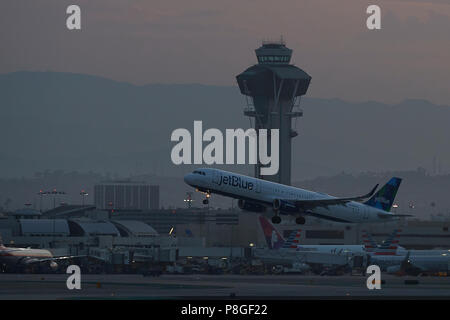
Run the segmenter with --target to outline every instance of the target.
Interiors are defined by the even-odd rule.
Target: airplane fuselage
[[[408,263],[414,268],[420,271],[425,272],[450,272],[450,256],[443,254],[434,254],[431,252],[426,252],[429,250],[423,250],[424,251],[422,254],[410,255],[408,259]],[[394,273],[398,272],[402,263],[406,259],[406,255],[397,255],[393,256],[380,256],[372,257],[371,264],[375,264],[380,266],[381,270]],[[425,255],[428,253],[430,255]]]
[[[6,266],[14,268],[28,265],[36,262],[43,259],[49,259],[54,258],[50,251],[41,249],[22,248],[0,247],[0,265]]]
[[[325,194],[285,185],[217,169],[207,168],[201,168],[185,176],[185,182],[203,192],[218,194],[246,201],[250,203],[260,204],[268,207],[272,207],[275,200],[279,199],[296,201],[297,200],[312,200],[335,199],[335,197]],[[350,201],[344,204],[332,205],[315,208],[306,212],[302,212],[293,206],[279,211],[279,214],[308,215],[339,222],[352,223],[362,223],[385,222],[390,219],[389,212],[354,201]]]

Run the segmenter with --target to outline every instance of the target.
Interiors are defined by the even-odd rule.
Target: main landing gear
[[[305,219],[303,216],[300,216],[295,219],[296,224],[300,224],[301,225],[305,224],[306,220]],[[273,224],[279,224],[281,222],[281,218],[277,215],[276,215],[271,218]]]
[[[302,216],[300,216],[295,219],[296,224],[300,224],[301,225],[305,224],[306,221],[304,217]]]
[[[276,215],[271,218],[273,219],[271,219],[273,224],[279,224],[281,222],[281,218],[278,216]]]

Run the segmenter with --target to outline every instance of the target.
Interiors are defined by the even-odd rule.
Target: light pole
[[[45,195],[53,195],[53,210],[56,206],[56,195],[61,194],[59,195],[63,195],[67,194],[63,191],[58,191],[55,189],[51,190],[53,191],[46,191],[40,190],[37,194],[40,198],[40,210],[42,213],[42,207],[43,203],[42,203],[44,194]]]
[[[56,195],[63,195],[67,194],[63,191],[58,191],[55,189],[54,188],[51,192],[47,192],[53,195],[53,207],[55,210],[56,206]]]
[[[89,196],[88,195],[87,191],[86,193],[85,190],[81,190],[80,193],[82,204],[83,207],[84,205],[84,201],[85,197]]]
[[[42,212],[42,206],[43,196],[47,194],[47,193],[42,190],[41,190],[36,194],[39,195],[40,201],[40,212]]]

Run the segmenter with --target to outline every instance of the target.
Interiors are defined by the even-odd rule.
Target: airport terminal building
[[[94,187],[94,199],[95,205],[98,209],[107,210],[122,210],[126,209],[131,210],[153,210],[159,208],[159,186],[155,185],[150,185],[144,182],[126,181],[110,181],[97,184]]]

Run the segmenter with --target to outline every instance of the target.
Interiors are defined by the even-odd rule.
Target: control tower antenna
[[[247,100],[247,106],[244,110],[245,115],[254,119],[254,127],[257,132],[261,129],[267,129],[270,134],[270,129],[279,129],[279,170],[277,174],[272,176],[261,176],[260,171],[262,164],[255,164],[255,177],[261,178],[280,183],[291,185],[291,139],[299,134],[292,127],[292,119],[303,116],[303,112],[299,107],[300,97],[307,93],[311,78],[306,72],[290,63],[292,50],[287,48],[282,36],[279,41],[263,41],[262,46],[255,50],[258,62],[259,63],[250,67],[236,77],[241,93],[245,95]],[[270,140],[268,146],[270,153]]]

